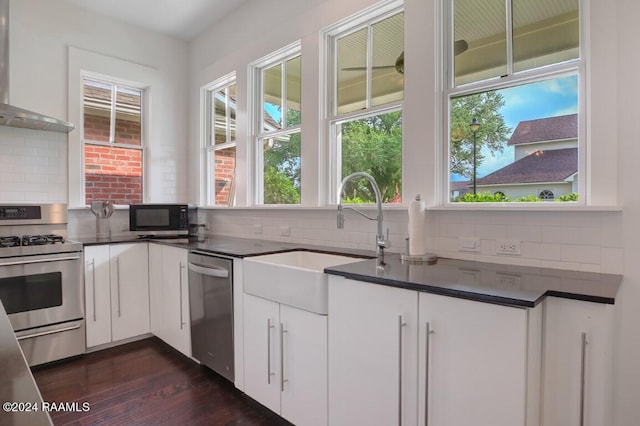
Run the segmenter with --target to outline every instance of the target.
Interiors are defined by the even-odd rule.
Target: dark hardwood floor
[[[151,338],[89,354],[70,360],[34,368],[33,373],[44,400],[48,402],[89,402],[90,409],[85,412],[50,412],[54,425],[266,425],[290,425],[285,421],[239,391],[232,384],[205,367],[199,366],[156,338]]]

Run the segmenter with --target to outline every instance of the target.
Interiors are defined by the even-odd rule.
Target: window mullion
[[[230,87],[228,86],[224,89],[225,99],[225,139],[226,143],[231,143],[231,122],[230,117],[231,113],[230,104]]]
[[[371,107],[372,89],[373,60],[372,55],[373,48],[372,25],[368,23],[367,28],[367,37],[366,68],[366,91],[365,108],[369,109]]]
[[[286,117],[287,109],[287,81],[286,77],[287,73],[287,61],[283,59],[282,65],[281,80],[281,84],[282,90],[281,95],[282,97],[280,101],[281,103],[281,112],[282,128],[285,129],[287,128],[287,122]]]
[[[110,134],[109,139],[110,143],[115,144],[116,118],[116,101],[117,85],[113,85],[111,93],[111,110],[110,115],[111,113],[110,126]]]
[[[510,76],[514,74],[513,49],[513,19],[512,0],[505,0],[506,37],[507,69],[507,75]]]

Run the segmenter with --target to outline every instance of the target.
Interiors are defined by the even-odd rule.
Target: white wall
[[[187,86],[188,50],[185,42],[143,30],[106,18],[90,14],[63,1],[33,0],[13,0],[10,5],[10,102],[17,106],[58,118],[68,120],[68,50],[69,46],[118,60],[127,61],[157,70],[162,87],[153,94],[161,101],[162,107],[156,108],[151,118],[153,130],[148,164],[150,173],[147,187],[151,201],[187,201]],[[73,169],[80,170],[79,143],[71,143],[68,157]],[[0,197],[1,202],[22,201],[27,198],[31,201],[51,201],[50,198],[29,197],[26,193]],[[73,196],[70,200],[66,193],[61,197],[55,192],[58,201],[80,204]],[[73,188],[78,186],[77,175],[73,175],[69,182]],[[79,140],[79,131],[75,130],[68,138]],[[59,136],[50,133],[51,140],[58,140]]]
[[[635,20],[640,14],[640,4],[634,0],[592,0],[589,16],[591,38],[585,41],[594,58],[587,70],[587,109],[582,112],[587,119],[590,144],[583,154],[590,178],[585,187],[593,204],[623,205],[622,211],[468,211],[432,210],[427,213],[429,246],[441,255],[476,260],[624,274],[624,280],[616,303],[615,368],[615,425],[636,425],[640,416],[640,332],[640,274],[636,267],[640,253],[636,240],[640,238],[640,197],[637,190],[637,164],[640,157],[640,139],[633,125],[636,121],[638,96],[637,71],[640,67],[640,54],[636,46],[640,30]],[[250,2],[226,20],[195,39],[190,45],[190,110],[197,111],[199,87],[233,70],[238,72],[238,121],[246,120],[246,64],[297,39],[302,39],[303,59],[303,114],[317,118],[320,101],[318,85],[320,45],[318,30],[374,2],[370,1],[309,0],[305,1],[270,0]],[[440,117],[435,66],[434,3],[421,0],[405,0],[405,33],[406,68],[405,81],[405,199],[420,191],[431,205],[437,200],[439,162],[436,130]],[[374,224],[357,217],[348,217],[344,231],[335,229],[335,211],[320,208],[278,209],[204,209],[201,214],[208,219],[211,233],[320,243],[344,247],[373,248]],[[313,168],[322,157],[320,123],[312,119],[303,129],[304,137],[313,148],[305,154]],[[394,251],[402,251],[407,211],[389,211],[385,216],[390,227]],[[522,240],[522,254],[519,258],[493,255],[495,240],[502,238]],[[457,251],[458,237],[480,238],[481,251],[475,255]],[[199,121],[192,113],[189,129],[191,146],[198,147]],[[198,170],[194,168],[190,176],[191,198],[199,198]],[[238,129],[238,152],[242,161],[246,152],[246,129]],[[303,184],[313,185],[321,192],[323,177],[321,172]],[[291,237],[280,237],[280,226],[291,226]],[[246,205],[249,194],[238,190],[240,205]],[[263,235],[253,235],[253,224],[263,224]],[[197,150],[192,150],[191,163],[198,164]],[[241,186],[248,177],[248,164],[244,176],[239,176]]]

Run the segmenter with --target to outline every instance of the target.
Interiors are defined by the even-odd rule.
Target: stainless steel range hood
[[[75,129],[75,125],[70,123],[10,105],[9,100],[9,6],[10,0],[0,0],[0,125],[14,127],[48,131],[63,133],[68,133]]]

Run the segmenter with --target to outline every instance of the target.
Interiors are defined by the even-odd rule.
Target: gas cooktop
[[[55,234],[49,234],[45,235],[34,235],[12,236],[0,236],[0,248],[23,246],[44,245],[48,244],[65,243],[65,240],[63,236]]]

